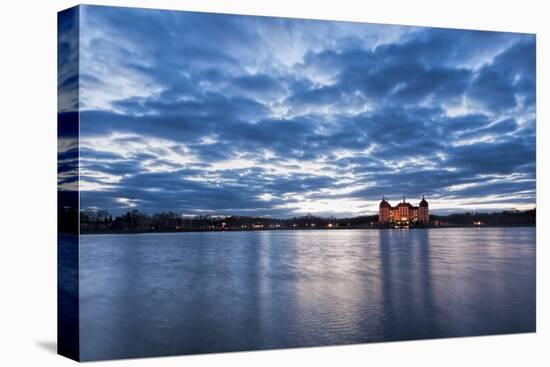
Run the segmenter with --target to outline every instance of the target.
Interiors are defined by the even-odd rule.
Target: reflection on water
[[[80,249],[81,353],[84,360],[261,349],[504,333],[535,331],[535,228],[471,228],[465,229],[275,231],[83,236]]]

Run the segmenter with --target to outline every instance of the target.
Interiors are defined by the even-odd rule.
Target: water
[[[119,235],[88,235],[81,238],[80,308],[81,358],[86,360],[311,346],[535,331],[535,228],[465,228],[461,229],[274,231]]]

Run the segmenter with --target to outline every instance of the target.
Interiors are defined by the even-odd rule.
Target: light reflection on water
[[[83,360],[276,348],[535,331],[535,228],[470,228],[465,229],[275,231],[83,236],[80,249],[81,351]]]

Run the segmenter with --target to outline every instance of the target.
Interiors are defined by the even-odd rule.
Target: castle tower
[[[382,224],[388,223],[390,219],[390,212],[391,206],[388,202],[384,196],[383,196],[381,201],[379,205],[379,223]]]
[[[419,204],[418,215],[419,220],[421,223],[428,224],[429,222],[429,206],[423,195],[421,200]]]
[[[412,206],[408,203],[406,201],[405,195],[403,195],[403,201],[397,205],[398,215],[398,219],[410,220],[409,219],[409,210],[410,210]]]

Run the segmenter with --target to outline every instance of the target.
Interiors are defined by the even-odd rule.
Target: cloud
[[[491,63],[483,67],[478,73],[469,90],[468,95],[490,110],[495,112],[499,112],[515,108],[519,103],[525,107],[532,107],[535,103],[535,85],[536,81],[535,72],[536,59],[535,40],[534,35],[526,38],[514,44],[508,49],[497,55]]]
[[[309,211],[342,216],[375,213],[380,195],[417,198],[426,193],[437,210],[458,210],[480,206],[484,208],[525,207],[534,206],[535,174],[535,39],[534,35],[289,19],[83,6],[81,40],[81,105],[80,120],[82,207],[101,207],[116,213],[132,208],[148,211],[172,210],[190,214],[208,212],[284,216],[295,215]]]

